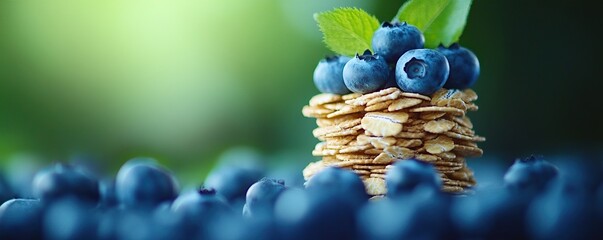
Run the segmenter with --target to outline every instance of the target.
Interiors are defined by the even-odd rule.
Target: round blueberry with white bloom
[[[332,56],[321,60],[315,69],[313,76],[314,82],[318,90],[324,93],[330,93],[343,95],[351,92],[344,83],[343,76],[343,70],[345,65],[351,58],[344,56]]]
[[[388,22],[384,22],[379,29],[376,30],[372,39],[372,48],[375,52],[377,54],[385,58],[388,63],[395,63],[403,53],[409,50],[423,48],[424,44],[424,37],[418,28],[405,22],[401,23],[397,22],[392,23]]]
[[[448,60],[450,67],[450,71],[449,76],[444,86],[445,88],[452,89],[463,89],[471,87],[478,79],[480,72],[480,67],[478,59],[473,52],[466,48],[462,47],[456,42],[447,48],[442,45],[439,46],[436,50],[443,54]]]
[[[372,54],[370,50],[366,50],[362,55],[358,54],[346,64],[343,70],[343,76],[344,82],[348,89],[357,93],[369,93],[377,90],[386,84],[389,76],[389,69],[387,63],[381,56]]]
[[[403,91],[421,94],[424,95],[431,95],[443,87],[449,75],[449,65],[445,56],[437,51],[429,49],[414,49],[406,52],[398,60],[396,68],[396,80],[399,86]]]

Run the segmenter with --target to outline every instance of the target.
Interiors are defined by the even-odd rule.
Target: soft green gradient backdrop
[[[316,141],[311,134],[315,121],[301,117],[300,108],[317,92],[312,83],[312,72],[318,60],[329,52],[321,42],[321,36],[312,18],[312,13],[340,6],[357,6],[375,14],[380,20],[390,20],[404,1],[316,0],[190,1],[172,0],[168,1],[0,1],[0,158],[9,159],[17,153],[33,153],[49,160],[63,160],[75,155],[91,156],[114,167],[131,156],[151,155],[176,168],[198,169],[210,164],[218,153],[231,146],[246,145],[256,147],[266,153],[294,151],[302,162],[311,160],[310,152]],[[480,96],[480,111],[471,114],[478,132],[489,139],[483,146],[487,154],[507,157],[534,152],[545,152],[564,147],[582,146],[599,147],[603,127],[597,124],[601,109],[596,89],[601,87],[598,54],[602,53],[600,44],[593,37],[600,27],[596,27],[594,8],[585,4],[554,1],[542,7],[537,1],[475,1],[461,43],[474,51],[481,60],[482,74],[475,89]]]

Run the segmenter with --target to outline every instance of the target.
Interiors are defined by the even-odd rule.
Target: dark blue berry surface
[[[203,186],[178,190],[176,176],[153,160],[139,158],[126,162],[117,174],[116,188],[121,197],[113,198],[109,187],[97,189],[102,198],[86,198],[73,189],[72,183],[67,181],[53,181],[53,187],[70,194],[58,194],[45,199],[15,198],[4,202],[0,207],[0,239],[274,239],[574,239],[598,239],[603,230],[599,227],[603,222],[603,168],[597,156],[581,155],[552,157],[532,156],[518,159],[506,169],[481,159],[468,162],[475,169],[478,185],[463,194],[450,194],[440,191],[442,183],[433,165],[416,160],[401,160],[393,164],[385,176],[388,193],[384,196],[370,199],[359,176],[350,170],[333,167],[322,170],[302,185],[290,185],[281,179],[261,178],[244,187],[238,180],[247,178],[219,177],[225,185],[232,185],[244,192],[241,206],[235,197],[229,201],[220,190]],[[237,162],[247,171],[272,172],[247,153],[238,153],[220,161],[217,170]],[[38,175],[56,172],[56,164],[40,170]],[[230,171],[213,171],[214,175],[230,175]],[[86,167],[72,164],[68,169],[81,169]],[[39,188],[41,183],[35,181],[31,188]],[[232,193],[231,188],[222,188],[228,193]],[[99,181],[90,174],[92,182]],[[111,174],[102,178],[111,180]]]
[[[397,62],[395,74],[398,85],[403,91],[422,94],[425,95],[430,95],[434,93],[438,90],[443,87],[448,77],[450,69],[448,62],[444,55],[434,50],[426,49],[415,49],[407,52],[402,55]]]

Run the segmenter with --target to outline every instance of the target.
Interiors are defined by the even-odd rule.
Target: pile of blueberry
[[[480,69],[477,57],[469,50],[456,43],[446,47],[441,45],[434,50],[424,48],[424,36],[417,28],[409,24],[396,22],[392,23],[385,22],[375,32],[372,39],[372,48],[375,54],[368,50],[361,54],[357,54],[354,58],[343,56],[328,57],[320,61],[314,72],[314,82],[317,88],[323,93],[346,94],[351,92],[360,93],[367,93],[390,87],[398,87],[404,91],[426,95],[430,95],[443,87],[450,89],[464,89],[472,86],[478,78]]]
[[[309,180],[304,187],[296,181],[292,186],[279,179],[263,178],[266,170],[256,162],[249,161],[221,165],[211,172],[200,189],[181,191],[173,175],[153,161],[146,159],[134,159],[124,164],[111,182],[101,181],[78,165],[55,164],[36,173],[31,189],[36,198],[28,199],[14,197],[5,181],[0,181],[0,199],[5,202],[0,206],[0,239],[596,239],[603,235],[603,177],[600,165],[590,165],[574,161],[559,169],[541,158],[529,157],[515,162],[504,175],[504,186],[476,188],[473,193],[465,195],[451,195],[440,192],[441,182],[431,164],[413,160],[398,161],[388,173],[386,178],[388,195],[381,198],[369,199],[357,174],[340,168],[327,168]]]

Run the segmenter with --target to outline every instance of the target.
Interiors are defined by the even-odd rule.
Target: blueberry
[[[596,192],[603,180],[603,165],[600,165],[603,161],[601,158],[591,152],[572,152],[572,153],[556,156],[552,159],[548,158],[552,161],[554,161],[559,170],[559,177],[561,181],[557,181],[563,184],[567,190],[572,192],[572,194],[592,194]]]
[[[373,55],[368,49],[361,55],[358,54],[345,65],[343,71],[343,77],[345,85],[353,92],[360,93],[367,93],[375,91],[382,87],[386,83],[389,76],[389,70],[386,62],[380,55]]]
[[[97,232],[98,239],[117,239],[117,231],[121,217],[127,209],[121,208],[107,208],[99,214],[99,219],[98,223]]]
[[[408,195],[418,186],[423,185],[436,189],[440,189],[442,184],[440,179],[435,169],[431,164],[411,159],[406,160],[402,160],[395,163],[391,169],[387,172],[385,177],[387,190],[387,195],[391,197]]]
[[[82,170],[70,165],[58,163],[40,171],[35,175],[32,186],[33,195],[45,202],[53,201],[65,197],[76,197],[80,199],[95,202],[99,200],[100,196],[98,180],[94,178]]]
[[[327,57],[319,62],[313,74],[314,82],[319,91],[326,93],[340,94],[341,95],[346,94],[351,92],[344,83],[343,76],[343,70],[345,65],[350,59],[349,57],[341,56],[334,56],[332,57]]]
[[[153,219],[153,212],[146,211],[142,209],[130,209],[119,213],[111,220],[115,221],[112,231],[114,231],[115,239],[157,239],[157,232],[160,226],[156,225]]]
[[[100,198],[101,198],[100,202],[103,206],[110,207],[114,206],[118,204],[118,202],[115,190],[115,181],[113,180],[107,180],[105,181],[101,181],[99,185],[100,194]]]
[[[168,239],[166,238],[160,238],[160,233],[165,230],[165,226],[160,226],[155,223],[155,212],[148,208],[126,208],[118,207],[116,208],[109,208],[99,214],[99,218],[97,228],[97,239]],[[162,212],[162,218],[171,218],[171,215],[165,213],[171,213],[171,211]]]
[[[8,240],[15,239],[42,239],[42,206],[39,200],[27,199],[13,199],[5,202],[0,206],[0,238]]]
[[[409,50],[423,48],[424,44],[424,37],[420,31],[414,26],[410,25],[405,22],[401,23],[397,22],[392,23],[388,22],[384,22],[379,29],[376,30],[372,39],[372,48],[376,53],[385,58],[386,61],[390,63],[395,63],[399,58],[403,54]]]
[[[262,164],[262,157],[256,152],[250,149],[244,148],[235,148],[226,152],[221,156],[217,167],[209,173],[204,182],[204,187],[216,189],[217,193],[225,197],[231,205],[240,205],[242,206],[245,201],[245,196],[247,191],[250,186],[263,177],[264,173],[264,168]]]
[[[300,189],[290,189],[281,194],[275,204],[274,217],[277,225],[278,233],[277,239],[351,239],[355,239],[355,233],[356,225],[355,214],[356,208],[347,200],[348,196],[337,191],[328,192],[324,191],[317,192]]]
[[[529,203],[529,198],[523,195],[514,194],[508,191],[504,188],[499,189],[493,188],[491,189],[476,192],[475,195],[455,198],[451,210],[452,221],[462,236],[462,239],[527,239],[524,216]]]
[[[243,215],[248,217],[252,217],[262,215],[272,215],[273,206],[277,198],[281,194],[287,189],[284,184],[284,181],[280,180],[264,178],[254,184],[248,189],[246,197],[246,203],[243,209]]]
[[[306,184],[307,191],[316,192],[317,195],[326,193],[343,196],[354,206],[358,207],[362,205],[367,201],[369,197],[367,194],[363,183],[359,176],[353,172],[348,170],[334,167],[328,167],[318,173],[308,180]]]
[[[223,196],[218,195],[214,189],[199,188],[199,190],[181,194],[173,203],[171,208],[176,214],[180,214],[191,220],[202,220],[209,219],[213,216],[233,211],[232,210]]]
[[[475,54],[468,49],[461,47],[457,42],[447,48],[442,45],[439,46],[436,50],[443,54],[449,62],[450,70],[449,76],[444,86],[445,88],[452,89],[463,89],[471,87],[476,81],[480,73],[480,67],[479,62]]]
[[[408,224],[408,219],[402,216],[403,211],[400,211],[399,206],[392,198],[385,198],[378,201],[372,202],[366,205],[358,211],[358,220],[360,239],[401,239],[402,226]],[[380,219],[379,223],[378,223],[369,219]]]
[[[154,231],[155,239],[198,239],[192,236],[198,236],[203,228],[201,225],[207,222],[197,221],[200,219],[192,219],[188,218],[182,214],[172,211],[172,204],[169,202],[164,202],[155,208],[152,214],[152,224],[158,227]]]
[[[535,239],[597,239],[601,232],[600,223],[597,223],[596,198],[588,192],[578,192],[574,191],[573,186],[566,185],[562,183],[554,186],[535,199],[527,212],[527,225],[532,238]]]
[[[371,202],[358,211],[358,223],[361,239],[457,239],[452,235],[451,220],[448,216],[450,204],[449,197],[440,192],[440,190],[425,186],[419,186],[416,191],[404,198],[385,198],[375,202]],[[379,219],[379,221],[374,221],[374,219]]]
[[[428,49],[415,49],[408,51],[401,56],[397,62],[396,69],[396,80],[400,88],[407,92],[417,93],[425,95],[431,95],[442,87],[445,83],[449,75],[449,65],[444,55],[434,50]]]
[[[198,239],[232,240],[244,239],[257,240],[267,240],[274,239],[274,226],[272,219],[264,218],[248,218],[243,216],[240,214],[223,214],[212,219],[204,225],[204,235]]]
[[[68,239],[93,239],[97,237],[98,215],[93,207],[95,206],[88,202],[84,202],[74,198],[63,198],[52,203],[46,211],[44,218],[44,227],[45,239],[67,240]]]
[[[517,159],[513,165],[509,168],[504,176],[505,185],[510,189],[525,192],[538,192],[544,190],[551,181],[558,175],[558,171],[556,167],[540,157],[532,156],[524,159]]]
[[[177,194],[178,185],[174,177],[166,170],[157,165],[151,164],[147,162],[134,159],[132,162],[124,164],[120,169],[117,175],[115,186],[116,195],[120,203],[128,207],[151,207],[157,205],[162,202],[173,200]]]
[[[254,171],[234,166],[230,167],[225,167],[212,171],[207,177],[204,184],[207,187],[215,189],[218,193],[226,198],[229,202],[233,203],[239,201],[244,202],[246,192],[250,186],[261,178],[261,175]]]
[[[385,84],[382,88],[383,89],[385,89],[393,87],[399,88],[398,87],[395,76],[395,65],[394,67],[393,65],[389,67],[389,76]]]

